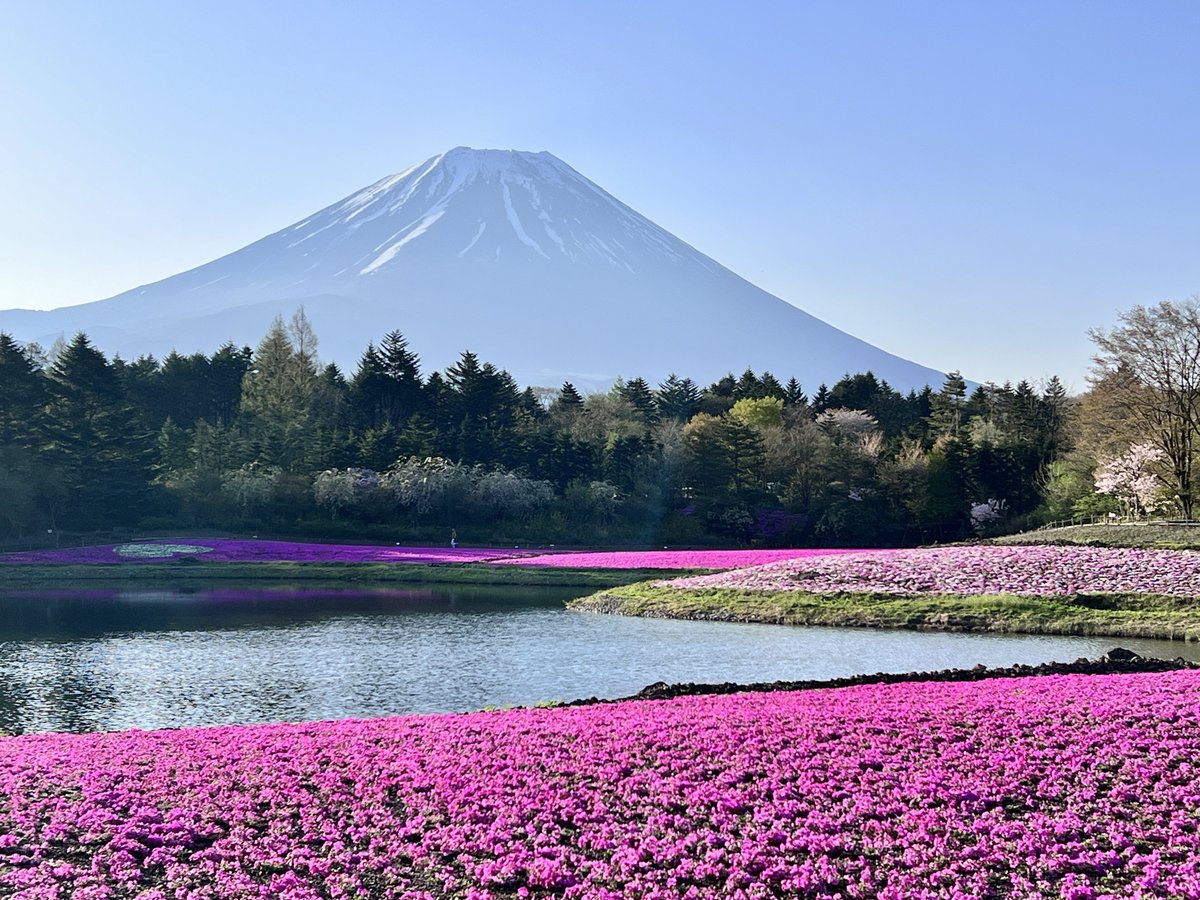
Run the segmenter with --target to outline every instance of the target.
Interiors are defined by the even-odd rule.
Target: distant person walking
[[[453,550],[457,547],[457,534],[456,529],[452,529],[450,533],[450,545]]]

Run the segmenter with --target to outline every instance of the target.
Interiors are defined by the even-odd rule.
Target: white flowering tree
[[[471,493],[472,504],[479,508],[484,515],[501,516],[525,514],[550,503],[554,497],[554,490],[548,482],[532,480],[504,470],[478,472]]]
[[[1160,448],[1148,443],[1131,445],[1128,451],[1101,464],[1095,472],[1095,484],[1097,493],[1113,496],[1120,504],[1123,512],[1126,516],[1138,517],[1155,511],[1164,505],[1166,499],[1163,495],[1163,482],[1158,473],[1158,468],[1167,462],[1167,456]]]
[[[1193,519],[1199,491],[1194,470],[1200,451],[1200,296],[1181,302],[1165,301],[1153,307],[1137,306],[1119,316],[1119,325],[1109,330],[1094,329],[1089,334],[1098,347],[1093,375],[1094,391],[1099,393],[1121,426],[1131,432],[1131,438],[1156,446],[1164,455],[1159,473],[1185,518]],[[1137,493],[1124,495],[1132,503]]]
[[[469,493],[473,474],[470,468],[441,457],[410,457],[396,461],[384,474],[382,482],[384,487],[392,492],[398,504],[419,516],[424,516],[442,505],[448,493]]]
[[[382,490],[380,474],[370,469],[362,468],[348,468],[338,470],[332,469],[321,472],[315,477],[313,487],[314,497],[317,504],[330,510],[334,518],[347,511],[360,512],[375,505],[378,501]]]
[[[533,480],[503,469],[488,470],[481,466],[468,466],[439,457],[411,457],[396,461],[380,478],[381,488],[393,495],[397,504],[419,518],[426,518],[439,513],[448,514],[453,518],[463,515],[491,518],[525,514],[550,503],[554,497],[553,489],[549,482]]]
[[[223,475],[221,489],[224,496],[235,504],[244,517],[266,508],[270,501],[281,471],[276,467],[259,465],[251,463],[236,470],[228,471]]]
[[[827,434],[836,440],[840,438],[862,438],[876,433],[879,429],[879,424],[874,416],[863,410],[840,408],[824,410],[816,419],[817,425]]]

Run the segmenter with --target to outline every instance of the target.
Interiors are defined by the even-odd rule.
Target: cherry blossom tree
[[[1163,483],[1157,471],[1167,460],[1166,453],[1152,444],[1144,443],[1131,446],[1127,452],[1105,462],[1096,469],[1095,482],[1097,492],[1115,497],[1121,505],[1124,514],[1136,517],[1152,512],[1161,506],[1164,500],[1162,493]]]

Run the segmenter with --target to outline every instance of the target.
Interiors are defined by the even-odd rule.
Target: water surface
[[[856,674],[1063,661],[1100,655],[1117,644],[1148,655],[1200,659],[1200,645],[1110,638],[950,634],[639,619],[566,611],[562,603],[580,592],[562,588],[458,587],[439,584],[428,588],[361,590],[298,588],[192,591],[139,589],[0,593],[0,732],[89,731],[306,720],[457,711],[587,697],[624,697],[655,681],[740,682],[834,678]]]

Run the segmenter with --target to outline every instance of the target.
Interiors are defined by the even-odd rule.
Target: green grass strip
[[[179,562],[129,563],[106,565],[49,565],[41,564],[0,566],[0,588],[59,587],[101,583],[194,585],[218,582],[293,582],[339,584],[456,584],[601,588],[623,585],[652,578],[672,577],[687,574],[678,571],[593,569],[475,564],[300,563],[282,562],[234,563],[209,563],[190,559]]]
[[[567,604],[573,609],[634,616],[818,626],[892,628],[980,632],[1128,637],[1200,641],[1200,602],[1184,598],[1134,594],[1079,595],[1068,597],[1031,597],[1008,594],[965,596],[942,594],[907,596],[853,593],[823,594],[783,591],[753,591],[726,589],[684,590],[645,582],[603,590]]]
[[[1200,550],[1200,525],[1188,526],[1157,523],[1105,524],[1071,526],[1025,532],[991,539],[988,543],[1012,546],[1038,544],[1182,550]]]

